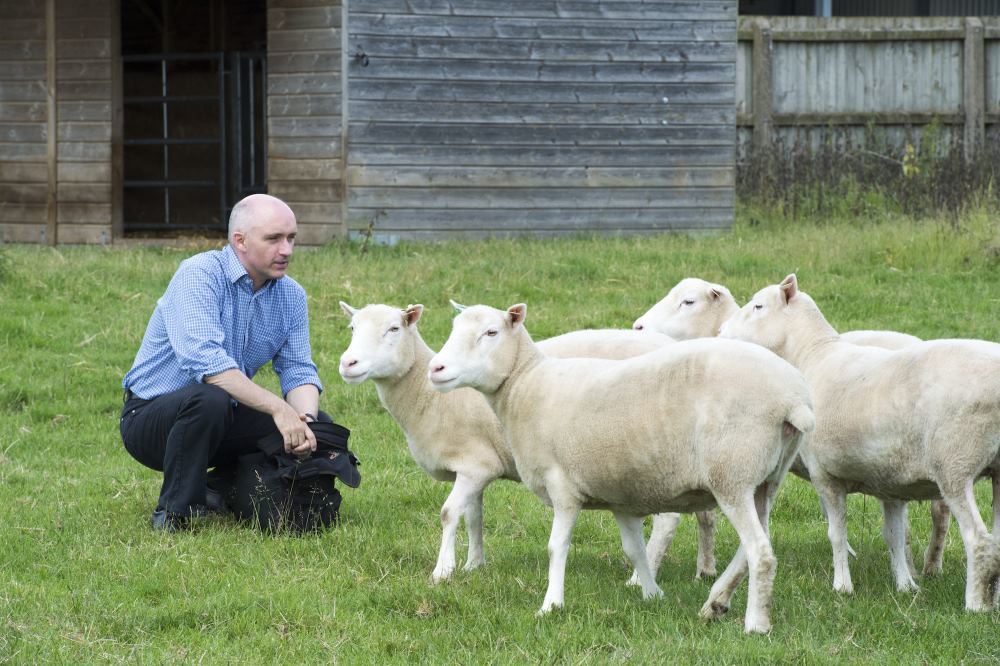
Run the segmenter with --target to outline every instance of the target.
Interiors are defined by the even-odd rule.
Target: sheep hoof
[[[639,586],[640,583],[637,572],[633,572],[632,576],[626,581],[626,586],[635,587]]]
[[[553,603],[545,603],[539,611],[536,612],[535,617],[543,617],[550,614],[554,610],[562,606],[561,604]]]
[[[925,562],[922,572],[923,575],[928,576],[940,575],[943,570],[942,562],[939,560],[935,562],[931,561]]]
[[[729,610],[729,606],[718,602],[708,601],[702,608],[699,614],[702,619],[709,621],[717,619],[726,614]]]
[[[696,572],[695,579],[698,580],[706,580],[717,577],[717,571],[714,567],[710,569],[700,570]]]
[[[453,569],[435,569],[432,575],[432,584],[436,585],[441,583],[446,582],[452,577]]]
[[[912,579],[908,581],[903,581],[897,582],[897,592],[912,593],[919,591],[919,586]]]
[[[661,599],[665,597],[664,593],[661,588],[657,587],[649,593],[643,593],[643,600],[657,599]]]
[[[769,621],[760,621],[752,623],[748,621],[745,627],[745,633],[750,634],[768,634],[772,626]]]
[[[468,562],[464,565],[463,570],[467,572],[472,571],[485,565],[486,563],[485,559],[479,559],[477,560]]]
[[[980,600],[979,602],[966,603],[965,610],[968,612],[980,613],[984,612],[988,612],[992,610],[992,606]]]

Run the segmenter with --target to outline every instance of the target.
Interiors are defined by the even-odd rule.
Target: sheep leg
[[[908,532],[907,525],[908,520],[906,503],[898,500],[881,500],[884,517],[883,528],[883,537],[888,547],[891,567],[895,581],[897,591],[904,592],[916,591],[918,587],[911,574],[911,558],[907,558],[908,545],[907,536]]]
[[[654,579],[666,552],[671,544],[681,517],[676,513],[663,513],[652,515],[652,530],[646,548],[646,556]],[[626,584],[630,586],[636,586],[640,585],[638,570],[634,570]]]
[[[465,508],[465,519],[468,536],[468,547],[467,560],[463,568],[464,571],[470,571],[486,564],[484,549],[483,526],[483,495],[484,487],[480,486],[468,499]]]
[[[829,515],[824,501],[822,495],[819,495],[819,501],[821,512],[823,516],[824,520],[829,521]],[[846,548],[849,556],[856,557],[856,552],[853,548],[848,541],[846,544]]]
[[[993,508],[992,523],[993,528],[992,535],[992,539],[997,545],[996,555],[1000,560],[1000,526],[1000,472],[994,470],[991,478],[992,484],[992,510]],[[995,609],[1000,601],[1000,582],[996,578],[991,582],[992,588],[992,605]],[[998,561],[998,575],[1000,575],[1000,561]]]
[[[744,545],[742,541],[734,556],[724,571],[716,580],[711,589],[707,600],[701,609],[699,615],[706,620],[716,619],[728,612],[730,599],[736,588],[741,582],[747,571],[747,559]]]
[[[475,479],[467,475],[458,473],[452,490],[442,507],[440,514],[442,529],[442,538],[437,562],[432,575],[432,582],[439,583],[452,577],[456,565],[455,554],[455,540],[459,521],[462,515],[467,513],[470,502],[478,501],[480,519],[476,525],[471,524],[467,525],[469,532],[469,561],[466,566],[470,568],[468,563],[474,563],[474,554],[480,560],[475,566],[484,564],[481,514],[482,510],[481,504],[483,489],[488,482]]]
[[[831,543],[834,573],[833,587],[835,591],[852,594],[853,586],[849,569],[847,536],[846,531],[846,492],[841,488],[814,478],[814,484],[819,492],[827,511],[828,531],[828,537]]]
[[[943,550],[950,522],[950,511],[947,504],[941,500],[931,501],[930,509],[931,513],[932,527],[927,548],[924,555],[923,575],[929,575],[941,574],[942,570]]]
[[[631,562],[640,582],[644,599],[655,597],[659,598],[663,596],[663,592],[657,585],[649,563],[643,540],[643,518],[615,512],[613,514],[619,527],[623,549]]]
[[[554,508],[554,517],[548,545],[549,561],[549,577],[547,591],[541,608],[537,614],[542,615],[550,612],[553,608],[562,606],[564,601],[564,587],[566,563],[571,539],[572,531],[580,511],[580,506],[556,506]]]
[[[716,515],[715,510],[696,512],[698,524],[698,532],[699,536],[698,547],[696,579],[708,578],[716,576],[716,560],[714,551],[715,545]]]
[[[942,495],[958,525],[965,549],[967,569],[967,575],[965,597],[965,607],[967,611],[980,612],[991,610],[992,605],[992,596],[990,587],[996,574],[997,560],[997,545],[987,532],[985,524],[976,506],[973,491],[973,479],[966,479],[959,493],[941,484]]]
[[[749,587],[745,627],[746,633],[766,633],[771,629],[770,610],[774,578],[777,564],[765,528],[769,503],[765,496],[767,490],[761,489],[759,498],[748,494],[741,500],[730,502],[720,498],[719,505],[739,536],[741,545],[732,561],[713,586],[708,600],[700,613],[705,618],[717,617],[727,610],[733,592],[749,568]]]
[[[1000,472],[994,471],[991,478],[992,486],[992,534],[996,536],[1000,535]],[[944,528],[947,529],[947,523]]]

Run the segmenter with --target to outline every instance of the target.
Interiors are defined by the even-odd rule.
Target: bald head
[[[265,194],[252,194],[239,201],[232,209],[229,220],[228,239],[232,245],[234,233],[239,232],[245,235],[258,223],[273,217],[291,217],[294,221],[294,214],[286,203],[275,197]]]

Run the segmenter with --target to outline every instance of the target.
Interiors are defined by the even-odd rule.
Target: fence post
[[[964,155],[967,162],[974,161],[983,147],[985,135],[985,66],[984,43],[984,25],[979,17],[966,17],[965,22],[964,53],[964,79],[963,102],[965,116],[964,135]]]
[[[753,141],[755,152],[770,146],[773,121],[773,43],[770,23],[765,18],[756,18],[753,22],[752,85]]]

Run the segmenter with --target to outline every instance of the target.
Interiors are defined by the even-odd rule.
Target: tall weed
[[[965,160],[963,144],[936,120],[919,131],[907,130],[902,146],[889,141],[884,134],[869,126],[859,141],[845,129],[830,127],[823,132],[823,139],[815,146],[802,139],[791,141],[778,138],[768,147],[756,150],[752,145],[744,146],[737,162],[737,196],[741,202],[766,208],[794,220],[811,219],[821,222],[846,219],[863,221],[901,215],[915,218],[945,216],[954,223],[970,208],[1000,209],[1000,197],[995,186],[1000,172],[1000,142],[988,140],[985,148],[973,162]]]

